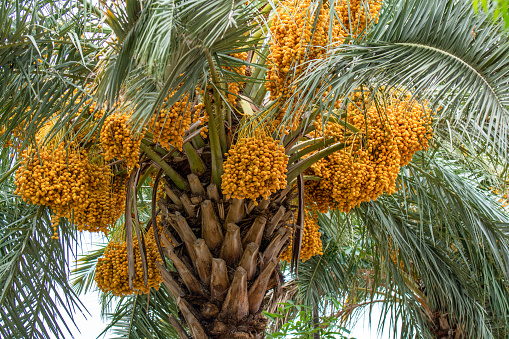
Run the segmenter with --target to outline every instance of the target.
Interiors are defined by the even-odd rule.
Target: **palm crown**
[[[48,2],[2,3],[0,17],[2,40],[0,47],[2,149],[2,226],[0,230],[2,335],[7,338],[65,336],[58,304],[70,315],[80,304],[76,296],[96,284],[102,291],[102,303],[119,335],[131,337],[262,338],[268,321],[260,312],[275,309],[277,302],[291,298],[313,307],[314,315],[337,312],[345,321],[363,307],[380,301],[391,318],[402,321],[402,335],[487,337],[503,336],[507,325],[507,214],[501,204],[507,154],[508,44],[500,22],[483,13],[475,14],[470,3],[432,0],[383,2],[253,1],[156,0],[115,2],[97,7],[85,2],[61,6]],[[65,263],[76,239],[75,229],[107,234],[109,245],[81,259],[71,288]],[[325,294],[338,297],[347,305],[342,311],[320,301]],[[61,288],[65,300],[51,301]],[[108,307],[113,300],[119,301],[113,311]]]

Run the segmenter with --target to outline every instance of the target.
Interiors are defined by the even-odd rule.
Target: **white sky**
[[[379,338],[377,335],[377,328],[379,320],[381,316],[381,307],[378,305],[374,305],[372,310],[371,323],[372,326],[369,326],[368,312],[369,308],[365,308],[365,313],[359,320],[356,324],[354,328],[350,329],[350,333],[349,337],[359,339],[373,339],[378,338],[385,339],[389,339],[390,329],[388,325],[384,329],[384,333]]]

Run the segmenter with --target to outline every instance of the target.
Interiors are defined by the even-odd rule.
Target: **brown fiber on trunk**
[[[203,239],[198,239],[194,242],[193,246],[196,256],[195,266],[199,276],[200,280],[206,284],[210,284],[210,278],[212,270],[212,256],[208,247]]]
[[[431,314],[430,330],[434,338],[439,339],[461,339],[466,338],[464,332],[457,322],[451,319],[448,313],[438,311]]]
[[[242,246],[240,236],[240,228],[236,225],[230,222],[227,226],[227,232],[223,244],[221,248],[220,256],[229,266],[234,267],[240,261],[242,254]]]
[[[245,318],[246,318],[249,313],[249,307],[247,285],[247,272],[242,266],[238,266],[231,285],[229,289],[221,310],[220,318],[232,318],[235,320],[240,321]]]
[[[194,174],[190,174],[187,176],[191,191],[194,195],[201,196],[205,196],[205,190],[203,186],[199,180],[198,176]]]
[[[229,208],[225,223],[226,225],[230,223],[236,223],[240,221],[241,221],[244,216],[244,208],[245,210],[244,203],[244,199],[240,199],[234,198],[230,203],[230,208]]]
[[[171,200],[172,202],[178,206],[183,206],[183,205],[181,201],[175,193],[174,193],[166,184],[164,188],[167,195]]]
[[[182,201],[184,209],[189,217],[193,218],[196,217],[195,208],[188,196],[185,193],[180,196],[180,200]]]
[[[225,261],[217,258],[213,258],[212,261],[211,287],[211,301],[218,301],[222,302],[224,300],[226,292],[230,284],[229,281],[228,274]]]
[[[207,194],[209,199],[216,203],[220,200],[217,186],[214,184],[210,184],[207,188]]]

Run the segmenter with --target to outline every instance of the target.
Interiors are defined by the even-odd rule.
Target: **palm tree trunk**
[[[189,188],[181,191],[168,179],[165,188],[167,196],[158,202],[164,218],[159,222],[164,227],[165,235],[161,238],[166,248],[163,254],[173,262],[174,270],[158,265],[163,277],[163,282],[175,297],[180,310],[180,320],[188,326],[191,338],[263,338],[267,322],[262,312],[267,291],[281,284],[282,276],[279,266],[279,256],[289,243],[290,229],[282,226],[293,223],[291,214],[278,215],[278,211],[283,207],[288,211],[293,209],[290,202],[294,195],[290,189],[280,191],[255,206],[253,202],[240,199],[225,199],[216,185],[210,183],[212,176],[209,169],[199,176],[192,173],[190,167],[176,164],[170,164],[175,169],[180,169],[180,175],[187,178]],[[210,159],[204,159],[206,163],[210,164]],[[180,337],[187,338],[183,332]]]
[[[430,330],[434,338],[439,339],[463,339],[464,337],[463,332],[459,326],[453,322],[452,324],[447,313],[436,311],[432,316],[432,321],[430,324]]]
[[[319,328],[320,324],[318,313],[318,306],[315,304],[313,308],[312,317],[313,315],[313,328],[315,329]],[[320,339],[320,334],[319,332],[315,332],[314,334],[313,332],[313,339]]]

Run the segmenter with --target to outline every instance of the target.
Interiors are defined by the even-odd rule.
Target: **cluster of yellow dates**
[[[224,165],[224,172],[221,186],[223,193],[235,198],[245,199],[246,198],[252,199],[256,204],[256,199],[260,197],[267,198],[271,194],[282,188],[286,187],[286,177],[288,158],[285,153],[284,147],[270,137],[249,137],[245,138],[240,138],[227,154],[227,159]]]
[[[238,97],[241,87],[244,83],[240,79],[234,81],[228,82],[228,91],[227,95],[228,101],[231,106],[235,106],[236,102],[238,101]],[[247,69],[246,65],[240,65],[232,68],[230,67],[225,67],[225,70],[232,72],[241,77],[246,75],[246,71]],[[247,56],[247,52],[240,52],[231,54],[231,57],[235,58],[239,60],[246,60]]]
[[[145,240],[147,267],[147,286],[144,282],[143,264],[141,260],[138,239],[133,238],[134,258],[135,276],[133,280],[133,289],[129,287],[128,265],[127,258],[127,244],[125,241],[121,242],[110,242],[106,248],[103,257],[99,258],[95,270],[95,280],[99,288],[105,293],[110,292],[117,296],[123,296],[137,293],[148,294],[151,288],[159,289],[162,279],[161,275],[156,265],[156,262],[162,263],[156,244],[152,237],[146,236]]]
[[[322,255],[323,253],[322,248],[321,233],[319,232],[318,217],[316,213],[310,210],[305,212],[304,229],[302,236],[302,243],[300,255],[299,260],[305,261],[316,255]],[[281,254],[280,259],[289,262],[291,261],[291,255],[292,253],[291,246],[290,246]],[[293,235],[291,238],[293,239]]]
[[[313,202],[312,208],[324,213],[331,208],[336,208],[343,212],[348,212],[362,202],[374,200],[383,193],[395,193],[395,181],[401,167],[409,163],[414,153],[427,148],[432,135],[431,123],[432,115],[431,110],[425,106],[411,100],[410,96],[404,96],[392,100],[382,112],[377,109],[376,105],[371,104],[364,110],[359,109],[361,103],[353,101],[348,104],[346,122],[358,129],[360,133],[353,133],[342,124],[328,121],[323,130],[320,122],[316,122],[316,137],[334,137],[336,141],[344,144],[344,148],[322,159],[307,169],[306,174],[319,177],[319,181],[306,181],[306,192],[307,200]]]
[[[342,43],[347,36],[354,36],[362,31],[373,22],[377,22],[382,3],[377,1],[347,0],[335,1],[334,10],[326,3],[319,4],[311,0],[287,0],[281,1],[270,28],[271,37],[266,86],[273,100],[277,99],[279,95],[285,95],[290,89],[289,82],[301,74],[306,66],[304,62],[320,58],[326,53],[328,45]],[[332,26],[330,23],[332,17]]]
[[[286,0],[280,2],[277,11],[270,28],[271,39],[269,43],[270,52],[267,64],[267,70],[265,87],[270,94],[271,100],[278,100],[282,105],[280,112],[272,124],[273,130],[278,129],[288,133],[288,128],[298,128],[298,113],[294,118],[291,126],[279,126],[286,112],[289,103],[285,102],[291,95],[295,95],[296,86],[291,83],[299,77],[308,66],[308,62],[322,58],[330,47],[344,42],[346,37],[354,37],[360,33],[372,23],[378,22],[378,14],[382,5],[381,1],[343,0],[336,0],[332,8],[329,3],[320,3],[310,0]]]
[[[122,176],[114,177],[111,167],[101,164],[101,158],[94,160],[97,154],[86,150],[80,150],[79,144],[71,144],[66,147],[62,141],[54,145],[50,144],[39,148],[31,147],[25,150],[20,154],[22,163],[15,175],[15,181],[17,188],[15,193],[21,196],[24,200],[37,205],[49,206],[53,210],[52,222],[54,230],[54,238],[58,237],[57,227],[62,216],[72,220],[79,230],[108,232],[108,228],[124,213],[125,193],[125,187]],[[35,139],[40,141],[44,136],[40,134]]]
[[[153,141],[161,144],[161,146],[166,148],[169,150],[172,146],[182,150],[183,142],[183,138],[190,125],[198,120],[203,107],[203,103],[193,103],[188,94],[187,94],[180,100],[179,100],[169,107],[163,104],[163,106],[150,121],[148,125],[148,131],[153,134]],[[164,102],[166,102],[177,92],[175,91],[165,98]]]
[[[111,161],[114,159],[124,159],[128,168],[132,169],[137,166],[139,159],[139,152],[142,136],[140,135],[137,136],[132,133],[128,125],[129,116],[117,113],[114,113],[106,118],[100,134],[100,141],[104,152],[103,156],[106,161]]]
[[[72,220],[80,231],[85,230],[95,232],[101,231],[105,233],[123,213],[125,208],[125,176],[114,175],[114,172],[129,171],[138,166],[140,145],[144,133],[134,133],[129,123],[132,112],[122,112],[116,108],[108,115],[104,108],[99,110],[95,103],[88,99],[79,109],[80,116],[93,116],[94,123],[104,119],[99,135],[84,123],[74,125],[74,130],[61,131],[54,134],[53,127],[57,121],[57,117],[52,118],[40,128],[36,135],[36,142],[22,152],[20,156],[22,163],[16,173],[15,182],[17,186],[16,193],[31,203],[50,207],[53,213],[52,224],[54,231],[54,238],[58,238],[57,228],[62,217]],[[192,122],[202,115],[202,104],[190,105],[187,96],[170,107],[162,110],[153,118],[150,132],[154,133],[154,141],[168,148],[173,147],[182,148],[184,134]],[[23,140],[21,134],[15,133],[9,145],[19,145]],[[108,164],[110,162],[116,163],[115,167]],[[202,123],[207,121],[205,116]],[[97,139],[100,143],[93,143]]]
[[[389,194],[395,192],[395,181],[401,167],[407,165],[416,151],[427,149],[431,134],[431,114],[429,108],[410,101],[410,96],[401,96],[387,105],[382,115],[374,104],[363,110],[359,109],[362,105],[354,99],[347,104],[345,121],[362,133],[352,133],[342,124],[330,121],[322,127],[321,122],[316,122],[314,138],[333,138],[346,146],[312,165],[305,173],[321,180],[306,182],[305,194],[310,210],[306,212],[301,259],[306,260],[317,254],[323,254],[316,212],[326,212],[332,207],[346,213],[364,201],[374,200],[384,192]],[[100,144],[94,151],[83,149],[78,142],[84,135],[78,134],[75,142],[29,148],[21,155],[23,164],[16,174],[17,193],[31,203],[50,207],[55,212],[53,223],[56,238],[58,221],[62,217],[73,219],[79,230],[108,232],[109,227],[123,214],[125,203],[125,178],[116,177],[107,162],[123,159],[126,170],[137,167],[142,134],[133,133],[129,125],[130,113],[115,112],[106,117],[99,136]],[[354,0],[336,1],[333,9],[323,2],[321,7],[311,0],[285,0],[280,2],[270,28],[271,37],[265,86],[272,100],[286,99],[294,92],[292,81],[304,72],[308,61],[323,58],[330,43],[341,43],[348,37],[354,37],[376,20],[382,2]],[[224,194],[234,198],[249,199],[267,198],[271,194],[285,187],[288,159],[284,147],[270,136],[240,137],[226,155],[221,187]],[[141,258],[135,257],[136,277],[133,282],[134,289],[129,289],[127,267],[127,246],[125,242],[111,242],[98,262],[95,279],[100,289],[118,295],[128,295],[136,292],[147,293],[151,287],[157,288],[161,282],[161,277],[155,265],[161,259],[153,238],[147,235],[148,286],[144,285]],[[185,132],[200,118],[203,125],[208,118],[203,105],[188,94],[170,106],[165,104],[177,91],[172,91],[148,123],[146,131],[152,134],[153,141],[168,149],[175,147],[182,150]],[[227,102],[234,106],[241,90],[242,82],[228,82]],[[247,70],[245,66],[224,69],[245,76]],[[284,106],[273,122],[274,127],[282,121],[285,111]],[[246,60],[247,52],[231,54],[235,59]],[[291,253],[289,249],[281,255],[283,260],[289,260]],[[134,244],[134,255],[140,254],[136,238]],[[293,127],[299,122],[296,117]]]

